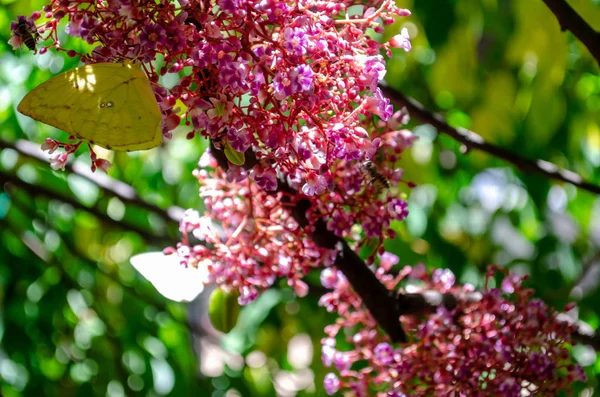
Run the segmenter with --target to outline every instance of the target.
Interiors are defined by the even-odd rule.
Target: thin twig
[[[27,192],[33,197],[45,197],[50,200],[56,200],[70,205],[76,209],[90,213],[97,217],[102,222],[117,228],[126,228],[139,234],[147,241],[159,245],[165,245],[172,244],[172,239],[167,235],[158,235],[150,233],[148,229],[138,226],[114,220],[105,213],[94,206],[90,207],[85,206],[78,201],[69,196],[60,194],[39,184],[32,184],[24,181],[13,175],[0,171],[0,186],[4,184],[8,183],[8,187],[12,186],[17,187]]]
[[[66,170],[78,175],[90,181],[100,187],[107,195],[118,198],[122,201],[141,207],[156,214],[166,221],[178,223],[181,218],[184,211],[181,207],[175,206],[170,206],[165,210],[140,198],[133,187],[124,182],[120,181],[100,172],[92,173],[88,166],[78,162],[66,164]],[[7,142],[0,139],[0,149],[11,149],[17,151],[20,155],[49,164],[49,159],[48,154],[42,151],[39,145],[23,140],[18,140],[14,142]]]
[[[596,31],[564,0],[543,0],[546,5],[555,15],[563,31],[571,31],[575,37],[585,45],[600,66],[600,33]]]
[[[582,189],[596,194],[600,194],[600,186],[584,180],[581,176],[571,171],[559,167],[554,164],[544,160],[531,160],[513,152],[498,146],[485,142],[483,138],[475,132],[462,128],[455,128],[449,125],[441,115],[432,112],[428,110],[421,104],[415,100],[404,95],[384,82],[379,85],[387,97],[400,106],[406,107],[410,115],[415,117],[423,122],[431,125],[436,128],[439,132],[446,134],[462,144],[468,149],[473,149],[482,151],[504,160],[516,166],[524,172],[534,173],[542,175],[547,178],[572,184]]]

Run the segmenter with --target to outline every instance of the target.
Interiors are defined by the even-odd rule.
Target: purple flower
[[[389,41],[390,46],[394,48],[401,48],[408,52],[411,48],[410,38],[408,32],[409,31],[405,28],[401,29],[401,33],[396,35],[392,37]]]
[[[351,359],[351,355],[340,351],[336,351],[333,361],[335,366],[340,372],[345,371],[350,369],[353,363]]]
[[[377,88],[379,81],[383,79],[386,73],[385,64],[381,56],[371,56],[369,57],[361,56],[356,59],[359,64],[363,64],[363,73],[359,76],[358,80],[360,84],[371,87],[370,88],[374,93]]]
[[[246,179],[247,177],[247,171],[242,167],[232,164],[230,164],[226,174],[226,178],[228,182],[240,182]]]
[[[194,105],[190,106],[189,116],[195,129],[204,129],[214,139],[221,130],[222,123],[228,120],[233,108],[233,103],[227,101],[226,97],[221,94],[220,98],[210,98],[210,101],[203,99],[195,101]]]
[[[287,72],[280,72],[276,74],[276,75],[272,83],[275,99],[282,100],[290,96],[294,93],[294,87],[289,77]]]
[[[262,188],[267,191],[276,191],[278,184],[275,170],[271,168],[261,171],[254,174],[254,179],[257,184]]]
[[[385,220],[381,219],[381,217],[366,217],[362,223],[362,227],[366,236],[370,238],[375,238],[379,237],[382,229],[382,225]]]
[[[322,356],[321,356],[323,364],[327,367],[331,366],[333,363],[333,359],[336,353],[335,346],[335,339],[331,338],[325,338],[322,343]]]
[[[218,3],[220,9],[231,15],[235,14],[236,12],[240,11],[240,0],[219,0]]]
[[[294,93],[310,91],[313,86],[313,81],[314,73],[309,65],[301,65],[296,67],[288,72],[281,72],[277,74],[273,80],[273,87],[276,99],[282,100],[294,94]]]
[[[382,92],[378,87],[374,92],[374,97],[368,97],[366,103],[365,108],[372,113],[377,115],[382,118],[383,121],[387,121],[391,116],[393,112],[393,107],[390,102],[389,98],[384,97]]]
[[[320,279],[321,283],[323,287],[331,289],[335,289],[338,284],[341,280],[343,276],[342,276],[340,271],[336,270],[330,267],[325,269],[321,272]]]
[[[294,88],[294,92],[302,92],[312,90],[314,72],[309,65],[300,65],[293,69],[290,74],[290,79]]]
[[[574,370],[575,380],[578,380],[582,382],[587,382],[587,376],[584,371],[582,367],[579,365],[575,365]]]
[[[521,283],[521,277],[515,274],[510,274],[506,275],[502,281],[501,286],[502,291],[510,294],[514,292],[515,291],[515,287],[518,287]]]
[[[407,210],[408,205],[406,201],[399,198],[394,198],[388,203],[387,208],[388,213],[391,218],[401,221],[405,220],[408,215],[408,208]]]
[[[392,346],[387,343],[379,343],[374,350],[375,359],[379,361],[385,365],[389,365],[393,360],[393,350]]]
[[[310,172],[306,178],[306,183],[303,185],[302,190],[303,193],[308,196],[319,195],[323,193],[327,188],[327,180],[324,176],[316,174],[315,172]]]
[[[311,153],[309,149],[303,144],[300,144],[296,150],[298,155],[301,160],[307,160],[311,157]]]
[[[239,130],[235,128],[227,128],[227,137],[230,144],[233,149],[239,152],[244,152],[251,146],[252,140],[252,136],[251,132],[247,129],[243,129]]]
[[[75,37],[80,37],[86,39],[90,35],[90,31],[95,28],[99,24],[96,20],[87,16],[82,16],[78,14],[66,25],[65,32],[69,35]]]
[[[285,2],[274,0],[261,0],[256,7],[256,8],[264,13],[267,17],[268,21],[272,23],[282,18],[286,17],[290,10],[289,6]]]
[[[306,54],[309,41],[306,35],[304,30],[300,28],[293,28],[287,27],[283,33],[283,47],[289,51],[299,56]]]
[[[257,66],[255,66],[250,76],[251,83],[250,84],[250,91],[252,95],[257,97],[262,94],[262,92],[264,89],[264,85],[266,81],[262,70]]]
[[[18,35],[19,28],[19,24],[26,24],[28,27],[28,29],[32,30],[35,28],[35,24],[24,16],[18,16],[17,21],[18,22],[12,21],[11,24],[11,30],[13,34]]]
[[[245,61],[237,62],[228,62],[222,59],[219,63],[219,76],[220,82],[224,88],[230,86],[233,93],[240,94],[249,91],[248,76],[250,69]]]
[[[315,49],[324,53],[329,56],[331,55],[329,48],[328,42],[324,39],[320,39],[315,42],[314,43],[314,47]]]
[[[327,224],[327,228],[332,231],[339,236],[343,236],[346,231],[351,227],[353,223],[352,218],[347,212],[337,209],[336,208],[331,216]]]
[[[454,284],[456,280],[454,275],[452,271],[448,269],[435,269],[432,275],[432,282],[435,284],[440,284],[443,289],[442,293],[445,292],[451,288]]]
[[[192,57],[195,61],[195,65],[199,67],[205,67],[213,63],[213,58],[215,58],[214,53],[214,47],[206,42],[204,40],[203,42],[197,43],[195,49],[192,53]]]
[[[167,42],[168,49],[173,52],[179,52],[184,50],[187,44],[187,38],[184,32],[180,29],[173,22],[167,27],[168,31],[168,36],[169,38]]]
[[[503,397],[517,397],[521,396],[521,386],[517,383],[516,383],[514,378],[508,378],[503,381],[498,390]]]
[[[139,37],[140,39],[140,43],[148,49],[155,49],[159,43],[162,47],[166,42],[166,38],[167,38],[165,30],[163,27],[157,24],[150,24],[152,25],[147,25],[142,28],[142,32]]]
[[[536,353],[531,354],[528,361],[530,366],[533,371],[541,380],[554,378],[555,370],[556,366],[555,362],[550,359],[547,355],[534,352]]]
[[[332,373],[329,373],[325,376],[324,381],[324,388],[328,395],[332,395],[336,393],[339,389],[340,385],[340,381],[336,375]]]

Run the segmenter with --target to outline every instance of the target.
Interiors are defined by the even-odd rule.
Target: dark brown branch
[[[389,291],[379,281],[375,275],[354,251],[350,248],[346,242],[327,229],[325,222],[321,219],[311,226],[311,237],[318,246],[329,249],[339,248],[340,252],[336,258],[334,264],[345,276],[354,290],[361,298],[363,302],[381,328],[385,331],[393,342],[406,342],[406,336],[399,321],[400,315],[400,310],[397,306],[393,291]],[[284,181],[278,180],[278,191],[284,193],[282,201],[292,204],[290,211],[291,215],[302,228],[310,226],[305,213],[310,209],[311,205],[309,200],[302,198],[294,203],[291,199],[300,195]],[[229,166],[223,152],[216,149],[211,141],[211,153],[221,168],[226,170]],[[249,168],[257,162],[253,152],[249,149],[245,154],[246,160],[244,167]]]
[[[404,95],[384,82],[379,85],[385,95],[398,105],[406,107],[410,115],[415,117],[421,121],[431,125],[437,129],[440,133],[446,134],[462,144],[468,149],[473,149],[482,151],[504,160],[516,166],[524,172],[534,173],[542,175],[548,178],[572,184],[582,189],[596,194],[600,194],[600,186],[591,183],[586,181],[576,173],[560,168],[554,164],[543,160],[531,160],[498,146],[485,142],[481,136],[472,131],[462,128],[455,128],[449,125],[441,115],[429,111],[425,107],[415,100]]]
[[[600,66],[600,33],[596,32],[565,0],[543,0],[546,5],[555,15],[560,25],[562,31],[571,31],[575,37],[584,44],[598,63]]]
[[[429,290],[419,293],[412,293],[398,294],[397,298],[399,307],[402,307],[402,314],[407,315],[425,315],[435,313],[438,307],[444,307],[450,310],[454,309],[458,304],[461,299],[470,302],[477,302],[482,299],[482,294],[478,292],[474,292],[461,297],[448,293],[444,293],[434,290]]]
[[[5,185],[4,189],[8,189],[12,186],[19,188],[27,192],[34,197],[45,197],[50,200],[55,200],[69,204],[76,209],[90,213],[106,224],[119,228],[124,228],[123,223],[110,218],[106,213],[94,207],[87,207],[71,197],[57,193],[41,185],[28,183],[15,176],[0,171],[0,186]],[[135,225],[128,224],[124,227],[139,234],[147,241],[160,245],[165,245],[173,242],[167,235],[155,235],[151,233],[146,229]]]
[[[181,207],[172,206],[164,210],[157,206],[149,203],[139,197],[133,187],[125,183],[100,172],[92,173],[88,166],[78,162],[66,164],[66,170],[78,175],[90,181],[98,186],[109,196],[115,197],[121,200],[152,212],[158,215],[168,223],[173,222],[178,223],[181,218],[184,211]],[[49,160],[49,155],[40,149],[40,145],[23,140],[19,140],[11,143],[0,140],[0,149],[11,149],[16,151],[21,155],[48,164]]]

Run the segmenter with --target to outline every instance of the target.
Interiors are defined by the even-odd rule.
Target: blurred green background
[[[39,146],[47,136],[66,141],[66,134],[16,113],[16,105],[27,91],[56,73],[75,67],[78,62],[56,53],[34,55],[23,47],[15,52],[8,46],[10,21],[42,8],[44,1],[0,1],[0,299],[0,396],[134,395],[261,396],[323,396],[322,381],[327,371],[320,362],[320,341],[324,327],[335,319],[317,306],[318,294],[297,300],[283,283],[243,310],[238,327],[223,339],[206,324],[205,293],[190,306],[167,301],[127,263],[130,256],[176,244],[178,236],[176,219],[184,208],[202,209],[196,179],[190,175],[207,144],[200,141],[185,141],[185,128],[169,143],[152,151],[133,153],[98,153],[114,163],[108,175],[90,174],[86,150],[66,172],[55,172],[39,157]],[[600,185],[600,80],[598,64],[570,33],[562,33],[555,18],[541,0],[424,0],[397,2],[414,13],[386,31],[386,38],[406,26],[413,40],[412,52],[397,51],[388,62],[387,82],[445,116],[451,125],[469,128],[492,142],[529,158],[548,160]],[[460,153],[460,145],[427,126],[412,122],[410,126],[420,139],[401,161],[407,179],[419,185],[410,193],[410,217],[398,227],[399,237],[386,243],[387,249],[399,255],[402,265],[425,264],[452,269],[460,281],[481,287],[485,267],[492,262],[532,276],[528,282],[538,297],[560,310],[569,300],[578,302],[577,316],[597,329],[600,319],[598,283],[600,275],[600,202],[596,195],[525,173],[483,152]],[[572,352],[589,376],[589,383],[574,390],[590,397],[598,385],[600,362],[592,348],[577,345]],[[600,30],[600,1],[580,0],[569,2],[596,30]],[[79,41],[61,35],[62,46],[84,51]]]

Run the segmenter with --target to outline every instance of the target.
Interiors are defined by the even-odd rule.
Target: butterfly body
[[[146,150],[158,146],[162,141],[162,115],[148,78],[140,68],[130,63],[100,63],[82,66],[60,74],[41,84],[26,95],[18,106],[18,111],[32,118],[60,129],[78,138],[111,150],[124,151]]]

